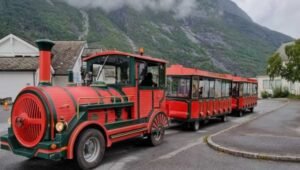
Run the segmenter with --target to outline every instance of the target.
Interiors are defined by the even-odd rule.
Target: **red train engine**
[[[143,135],[147,136],[150,144],[157,145],[161,143],[164,137],[164,131],[168,124],[168,119],[166,115],[165,102],[165,81],[166,61],[142,55],[125,53],[117,51],[108,51],[94,54],[84,59],[87,66],[87,76],[86,81],[87,86],[75,86],[61,87],[51,86],[50,66],[51,60],[51,49],[54,44],[48,40],[36,41],[40,51],[40,86],[36,87],[27,87],[22,90],[17,97],[13,106],[11,114],[11,126],[8,130],[8,134],[1,136],[1,149],[9,150],[16,154],[31,158],[36,157],[54,160],[69,159],[74,159],[82,169],[94,168],[101,163],[106,147],[110,147],[113,143],[135,137]]]
[[[233,97],[232,104],[232,108],[233,112],[232,113],[238,116],[243,116],[244,112],[248,111],[253,112],[255,106],[257,106],[258,92],[257,94],[258,85],[257,80],[249,78],[245,78],[236,76],[232,76],[232,99]]]
[[[187,126],[191,127],[195,131],[199,129],[199,121],[206,121],[212,118],[220,117],[223,121],[227,121],[227,114],[231,113],[231,105],[232,99],[230,95],[231,81],[231,77],[228,75],[209,72],[190,68],[186,68],[180,65],[174,65],[167,69],[167,79],[168,83],[167,98],[167,102],[168,116],[172,119],[176,121],[184,122]]]

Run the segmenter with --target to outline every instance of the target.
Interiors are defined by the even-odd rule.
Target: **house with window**
[[[271,94],[273,94],[273,90],[277,88],[287,89],[290,93],[296,95],[300,95],[300,82],[294,82],[296,83],[290,82],[280,77],[276,77],[273,79],[272,79],[267,75],[260,75],[262,76],[257,76],[258,86],[258,94],[261,99],[261,93],[265,91],[266,91]],[[287,61],[288,63],[288,57],[285,52],[285,50],[286,46],[295,44],[293,43],[295,42],[287,42],[289,43],[282,44],[278,50],[277,51],[282,59],[284,65]]]
[[[11,97],[13,101],[16,96],[23,87],[30,86],[34,86],[38,85],[39,79],[38,71],[39,63],[38,65],[39,57],[39,51],[34,42],[26,41],[12,34],[10,34],[0,40],[0,98],[4,98]],[[52,72],[51,78],[52,84],[55,85],[64,86],[68,84],[68,73],[72,71],[75,83],[81,83],[81,70],[82,60],[81,60],[84,49],[87,47],[87,43],[84,41],[55,41],[55,45],[52,50],[53,57],[52,55],[51,74]]]

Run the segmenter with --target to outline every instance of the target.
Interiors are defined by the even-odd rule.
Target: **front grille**
[[[40,142],[44,135],[44,133],[46,129],[46,111],[44,106],[42,102],[35,94],[29,93],[24,93],[26,94],[21,94],[17,99],[14,105],[12,113],[12,123],[13,131],[17,139],[20,144],[26,147],[31,148],[35,146]]]

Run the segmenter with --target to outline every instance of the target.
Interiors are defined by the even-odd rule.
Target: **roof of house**
[[[55,44],[52,50],[53,57],[52,60],[52,66],[55,71],[55,74],[60,75],[66,75],[68,74],[68,70],[73,68],[75,64],[78,59],[78,57],[81,57],[81,53],[85,47],[86,43],[85,41],[55,41]]]
[[[35,71],[38,67],[38,57],[0,57],[0,71]]]

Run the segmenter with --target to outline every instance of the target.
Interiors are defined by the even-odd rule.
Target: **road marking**
[[[0,123],[0,133],[3,132],[7,132],[8,126],[8,124],[6,123]]]
[[[209,131],[203,130],[199,130],[195,133],[207,133]]]
[[[189,144],[185,146],[171,152],[167,154],[163,155],[158,158],[152,161],[155,161],[165,159],[169,159],[184,151],[185,151],[197,145],[202,144],[203,144],[203,138],[198,139],[196,142],[194,142]]]
[[[109,163],[100,165],[99,167],[94,170],[102,170],[106,169],[111,170],[117,170],[124,169],[124,167],[125,167],[127,163],[134,161],[137,161],[138,159],[138,157],[134,156],[126,156],[126,157],[116,161]]]

